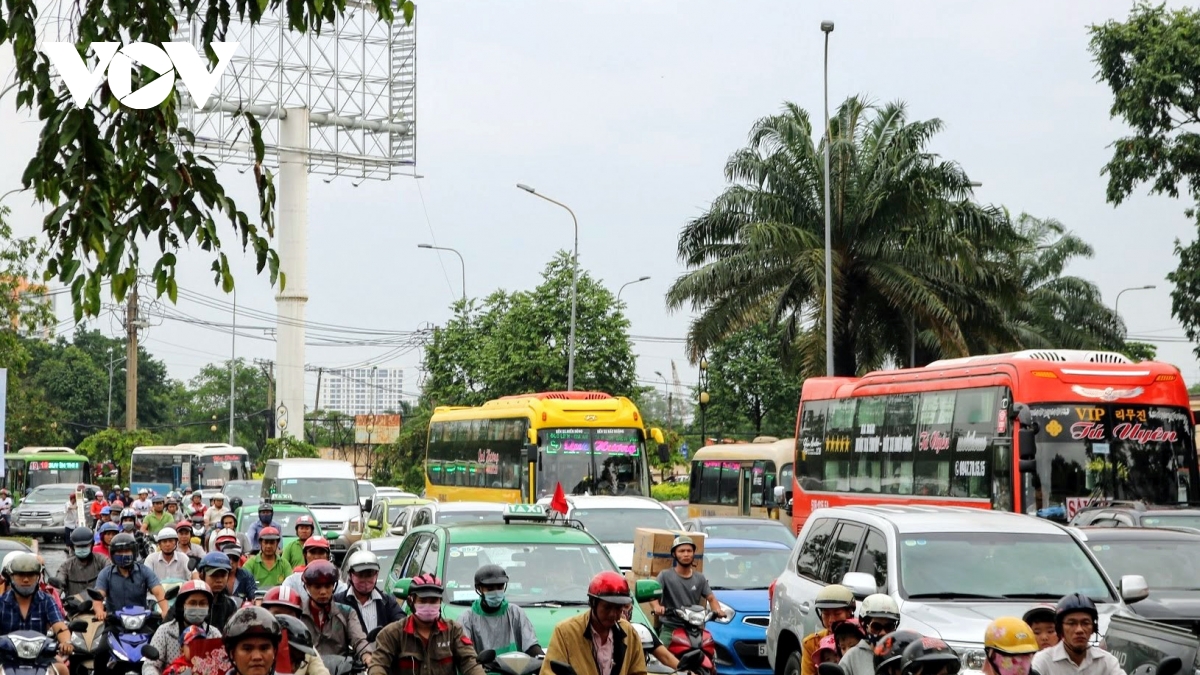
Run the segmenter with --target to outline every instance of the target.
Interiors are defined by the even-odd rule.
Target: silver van
[[[979,671],[984,663],[983,640],[986,625],[997,616],[1020,616],[1036,603],[1053,603],[1068,592],[1083,592],[1098,603],[1102,633],[1113,613],[1132,614],[1126,605],[1148,597],[1147,581],[1139,575],[1126,576],[1114,585],[1085,546],[1065,528],[1046,520],[1020,514],[959,507],[876,505],[816,509],[805,523],[785,569],[771,589],[767,657],[777,675],[797,675],[800,671],[801,639],[820,627],[814,604],[819,589],[834,582],[848,586],[859,599],[876,592],[891,594],[901,609],[901,627],[929,636],[939,636],[959,652],[965,670]]]
[[[363,533],[363,506],[360,502],[357,476],[352,465],[346,461],[319,459],[271,459],[266,463],[261,491],[263,500],[282,501],[306,505],[318,519],[318,532],[337,532],[337,539],[329,541],[335,558],[339,558]]]

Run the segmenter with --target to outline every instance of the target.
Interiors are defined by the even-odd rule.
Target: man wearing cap
[[[156,495],[151,499],[151,511],[144,516],[141,528],[143,532],[147,533],[151,536],[156,536],[162,528],[175,525],[175,520],[174,516],[164,510],[165,504],[164,496]],[[133,509],[137,510],[136,503]]]
[[[264,502],[259,505],[257,510],[258,520],[252,524],[249,533],[249,545],[251,552],[255,552],[259,551],[259,533],[265,528],[270,527],[279,532],[280,528],[273,520],[274,510],[273,505],[268,502]]]
[[[260,550],[245,563],[243,569],[251,574],[259,587],[268,588],[280,586],[292,571],[282,560],[279,556],[279,545],[281,538],[278,528],[268,526],[261,529],[258,535]]]
[[[144,517],[150,512],[152,504],[149,497],[149,490],[146,488],[140,488],[138,491],[138,498],[129,505],[137,514],[139,518]]]
[[[179,535],[173,527],[162,527],[156,534],[157,551],[146,557],[144,564],[149,567],[162,580],[176,579],[183,580],[189,579],[191,575],[187,562],[187,556],[182,554],[178,553]]]
[[[489,564],[480,567],[474,575],[475,589],[479,597],[473,603],[470,610],[460,615],[459,620],[465,633],[472,641],[478,651],[493,650],[498,654],[519,651],[535,656],[544,653],[530,620],[519,606],[510,603],[504,598],[509,577],[500,565]]]
[[[232,572],[232,577],[227,589],[230,595],[237,599],[240,603],[253,602],[257,593],[257,584],[253,575],[248,571],[242,568],[243,550],[239,544],[235,543],[225,544],[221,549],[229,558]]]

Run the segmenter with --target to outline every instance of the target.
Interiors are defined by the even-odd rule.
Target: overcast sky
[[[1196,235],[1180,201],[1139,195],[1118,209],[1106,204],[1101,168],[1111,155],[1106,145],[1125,132],[1107,116],[1112,94],[1095,79],[1086,45],[1088,24],[1127,16],[1129,1],[968,3],[660,0],[475,2],[422,2],[418,19],[417,171],[425,178],[363,183],[309,181],[309,321],[404,331],[444,322],[461,291],[458,258],[416,248],[421,242],[457,247],[465,257],[467,294],[532,288],[553,251],[572,245],[568,214],[513,187],[522,181],[570,205],[579,216],[581,264],[612,288],[646,274],[653,278],[623,291],[634,335],[683,338],[691,316],[665,312],[663,294],[683,270],[676,258],[677,235],[723,188],[722,168],[729,154],[744,145],[751,123],[792,100],[821,117],[822,19],[836,21],[830,49],[830,104],[852,94],[907,102],[912,119],[942,118],[947,128],[931,146],[982,183],[979,200],[1060,220],[1094,245],[1097,254],[1069,271],[1096,281],[1110,304],[1122,288],[1157,283],[1157,290],[1126,293],[1120,309],[1132,333],[1178,338],[1184,333],[1171,316],[1167,272],[1175,267],[1172,240]],[[205,363],[227,359],[231,336],[168,320],[147,330],[146,345],[179,378],[191,378]],[[16,187],[41,125],[14,111],[11,94],[0,108],[0,194]],[[309,347],[308,364],[329,367],[374,360],[375,365],[405,368],[405,391],[416,393],[420,352],[393,355],[388,348]],[[637,341],[638,374],[649,385],[675,361],[686,387],[696,381],[681,344]],[[268,278],[253,276],[253,259],[229,247],[243,307],[274,313]],[[180,287],[227,301],[213,283],[203,251],[181,255]],[[1189,382],[1200,381],[1200,368],[1188,344],[1178,340],[1159,343],[1159,357],[1179,365]],[[5,197],[19,234],[40,233],[40,215],[22,194]],[[274,342],[260,329],[249,330],[260,339],[238,338],[238,356],[274,359]],[[225,170],[226,184],[249,213],[254,212],[251,175]],[[178,311],[226,323],[230,314],[181,298]],[[110,335],[119,331],[119,320],[106,315],[94,323]],[[11,72],[11,54],[2,54],[0,75]]]

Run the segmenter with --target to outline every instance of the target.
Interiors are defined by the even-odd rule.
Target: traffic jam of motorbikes
[[[862,556],[841,583],[821,583],[799,606],[811,623],[792,619],[784,605],[801,599],[785,589],[819,558],[836,567],[840,538],[821,537],[815,520],[796,537],[775,522],[749,518],[691,519],[685,527],[636,528],[629,566],[615,564],[617,544],[605,544],[578,518],[622,497],[556,497],[543,504],[442,504],[437,524],[404,528],[336,547],[308,509],[277,498],[246,506],[222,493],[93,490],[81,485],[71,497],[62,536],[68,556],[57,570],[48,570],[40,555],[16,549],[4,556],[0,586],[0,664],[6,673],[175,675],[181,673],[295,674],[531,675],[638,675],[645,673],[824,675],[954,675],[961,670],[997,675],[1174,675],[1196,665],[1196,639],[1185,630],[1115,614],[1095,592],[1064,588],[1062,597],[1018,604],[1009,614],[960,603],[960,616],[940,619],[983,628],[976,635],[934,630],[915,593],[901,599],[877,590]],[[408,515],[439,505],[409,494],[379,510],[392,523],[389,505]],[[1129,605],[1137,600],[1126,587],[1116,592]],[[658,504],[667,524],[683,522]],[[0,502],[8,526],[12,503]],[[1101,634],[1121,622],[1134,628]],[[654,511],[637,507],[643,524]],[[1142,663],[1126,670],[1130,655]]]

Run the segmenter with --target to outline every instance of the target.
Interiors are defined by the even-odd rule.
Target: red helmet
[[[325,586],[336,585],[338,578],[338,570],[331,562],[323,560],[319,560],[313,562],[306,566],[301,578],[305,586]]]
[[[268,540],[280,540],[281,536],[279,530],[274,527],[267,526],[261,529],[259,533],[259,541]]]
[[[176,596],[175,602],[179,607],[183,607],[186,597],[191,594],[197,593],[206,597],[211,605],[213,601],[214,596],[210,587],[206,582],[199,580],[194,580],[186,582],[180,586]]]
[[[294,525],[298,527],[302,525],[306,525],[315,528],[315,523],[313,518],[306,514],[305,515],[301,515],[296,518]]]
[[[330,545],[327,539],[318,535],[308,538],[304,543],[302,549],[304,551],[311,549],[322,549],[328,551],[330,550]]]
[[[629,584],[623,575],[614,571],[604,571],[596,575],[589,584],[588,591],[589,598],[620,605],[628,605],[632,603]]]
[[[409,596],[424,597],[432,597],[441,598],[443,595],[443,586],[442,582],[436,575],[427,573],[419,575],[411,580],[409,587]]]
[[[302,604],[298,593],[290,588],[285,586],[277,586],[268,590],[261,603],[263,607],[278,606],[290,608],[300,612],[302,611]]]

